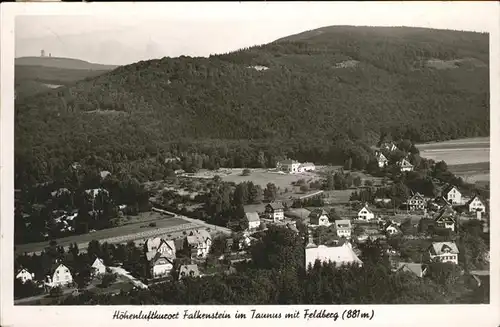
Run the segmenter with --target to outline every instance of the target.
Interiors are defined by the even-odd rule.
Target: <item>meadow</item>
[[[489,165],[490,159],[490,137],[479,137],[477,138],[472,138],[430,143],[417,145],[420,151],[420,156],[438,161],[444,160],[448,165],[450,170],[457,175],[469,182],[484,181],[489,181],[489,173],[490,169]]]

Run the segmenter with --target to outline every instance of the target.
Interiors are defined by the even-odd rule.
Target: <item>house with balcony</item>
[[[455,242],[433,242],[429,249],[429,253],[431,261],[436,261],[444,263],[448,262],[458,264],[458,257],[459,251],[457,246]]]
[[[279,222],[284,220],[284,207],[282,203],[283,202],[274,201],[269,203],[265,206],[265,213],[269,220],[270,219],[271,219],[275,222]]]

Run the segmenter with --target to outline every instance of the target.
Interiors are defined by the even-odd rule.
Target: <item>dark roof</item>
[[[323,215],[328,215],[326,211],[322,209],[316,209],[312,211],[311,212],[309,215],[310,218],[318,218],[322,216]]]
[[[283,202],[276,201],[274,201],[269,203],[265,206],[269,206],[274,210],[284,209],[284,207],[282,203]]]
[[[181,238],[179,239],[175,239],[174,241],[176,250],[178,251],[183,249],[184,247],[184,240],[186,240]]]
[[[456,190],[460,192],[457,187],[456,187],[453,185],[449,184],[443,188],[442,194],[448,194],[453,188],[458,189]]]
[[[474,199],[478,198],[484,206],[486,206],[486,202],[483,198],[478,195],[474,195],[466,204],[467,206],[471,204]]]
[[[449,205],[447,205],[441,209],[434,217],[434,218],[436,221],[444,219],[452,219],[453,221],[455,220],[454,218],[456,214],[456,211]]]

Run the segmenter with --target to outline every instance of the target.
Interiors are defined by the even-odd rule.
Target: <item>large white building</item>
[[[314,164],[309,162],[303,163],[301,163],[296,160],[287,159],[285,160],[279,161],[276,166],[276,169],[283,172],[290,173],[301,173],[305,172],[314,171],[316,168]]]

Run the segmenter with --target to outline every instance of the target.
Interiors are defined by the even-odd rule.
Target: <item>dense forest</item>
[[[73,85],[17,99],[15,109],[15,164],[17,185],[36,183],[59,178],[73,162],[85,162],[98,169],[130,172],[141,181],[163,173],[146,168],[169,156],[192,156],[203,168],[226,167],[262,167],[273,166],[277,158],[288,156],[304,161],[340,164],[351,158],[353,168],[364,169],[370,160],[371,152],[369,145],[375,144],[382,134],[390,134],[394,140],[406,138],[416,142],[489,135],[489,51],[488,34],[409,28],[329,27],[282,39],[269,44],[205,58],[179,57],[145,61],[121,67],[97,77],[85,79]]]

